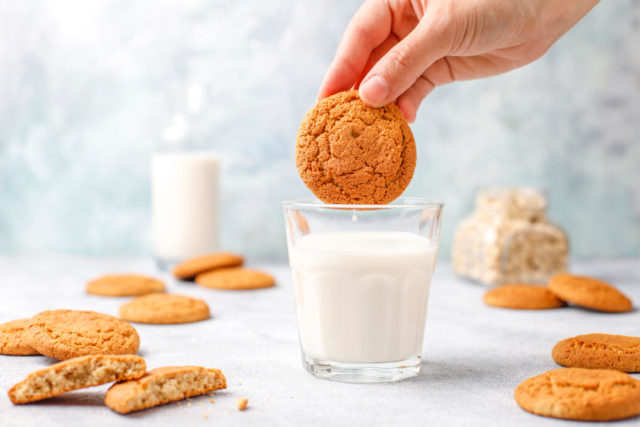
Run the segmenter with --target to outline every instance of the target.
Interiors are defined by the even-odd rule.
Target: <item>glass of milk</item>
[[[303,366],[315,377],[355,383],[399,381],[419,374],[428,300],[432,274],[435,266],[441,225],[442,204],[421,199],[406,199],[387,205],[334,205],[317,202],[291,201],[284,203],[290,265],[292,270]]]
[[[154,254],[160,269],[168,269],[171,265],[188,258],[219,250],[219,159],[215,154],[204,152],[161,152],[153,155],[151,161],[151,217]]]

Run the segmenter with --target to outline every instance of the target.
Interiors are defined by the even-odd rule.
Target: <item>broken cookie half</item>
[[[116,412],[123,414],[156,406],[221,389],[226,388],[226,379],[220,370],[194,366],[168,366],[154,369],[148,372],[140,379],[118,383],[112,386],[108,391],[105,397],[105,404]]]

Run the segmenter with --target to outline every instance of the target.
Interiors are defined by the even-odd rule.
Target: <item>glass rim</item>
[[[442,209],[444,206],[444,202],[422,198],[414,197],[407,197],[398,199],[388,204],[335,204],[325,203],[319,200],[313,199],[298,199],[286,200],[282,202],[283,207],[298,207],[317,208],[362,210],[383,209],[396,209],[419,208],[435,208]]]

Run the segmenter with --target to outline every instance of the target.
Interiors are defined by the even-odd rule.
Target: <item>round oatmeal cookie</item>
[[[515,309],[548,309],[562,307],[566,305],[563,301],[557,298],[546,286],[530,284],[506,284],[487,291],[483,298],[485,304],[497,307]]]
[[[28,344],[25,337],[26,329],[30,319],[19,319],[0,324],[0,354],[17,356],[24,355],[36,355],[40,354]]]
[[[197,284],[206,287],[211,288],[231,290],[246,290],[271,287],[275,285],[275,279],[270,275],[261,271],[242,268],[229,268],[216,270],[198,275],[195,280]]]
[[[100,354],[135,354],[139,347],[139,336],[135,328],[125,321],[112,316],[91,311],[63,310],[50,310],[38,314],[31,319],[27,327],[25,336],[28,344],[40,353],[46,356],[61,360],[87,355]]]
[[[356,90],[337,93],[320,101],[306,114],[297,132],[295,157],[299,173],[306,186],[321,200],[327,203],[354,204],[386,204],[399,197],[410,183],[416,164],[416,148],[413,135],[399,108],[393,103],[380,108],[368,107],[360,98]]]
[[[178,264],[173,268],[172,272],[175,277],[181,279],[190,279],[201,273],[220,268],[235,267],[243,264],[243,257],[232,253],[224,252],[218,252],[189,259]]]
[[[631,300],[611,285],[603,281],[596,279],[563,273],[553,276],[549,282],[548,287],[558,298],[574,304],[595,310],[607,312],[626,312],[631,311],[633,307]]]
[[[174,294],[151,294],[138,297],[120,307],[119,313],[121,317],[127,320],[138,323],[161,324],[174,324],[194,322],[204,320],[210,318],[210,313],[208,305],[203,300],[186,296]]]
[[[595,369],[614,369],[627,372],[640,372],[640,337],[593,333],[565,339],[557,343],[552,350],[552,356],[555,362],[562,366]]]
[[[109,274],[91,281],[87,285],[86,289],[87,293],[104,296],[136,296],[165,291],[165,284],[161,281],[147,276],[131,274]]]
[[[571,368],[563,368],[549,371],[523,381],[516,389],[514,395],[515,400],[524,410],[539,415],[556,418],[586,421],[607,421],[632,417],[640,414],[640,381],[623,372],[612,370]]]

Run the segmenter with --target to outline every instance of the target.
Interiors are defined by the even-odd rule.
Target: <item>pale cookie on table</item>
[[[327,203],[352,204],[386,204],[399,197],[410,183],[416,164],[416,147],[413,135],[399,108],[394,103],[378,108],[368,107],[360,98],[357,90],[341,92],[319,101],[305,116],[297,132],[295,156],[298,171],[305,185],[321,200]]]
[[[91,311],[63,310],[50,310],[38,314],[31,319],[26,330],[26,342],[41,354],[60,360],[64,360],[84,355],[103,354],[135,354],[139,347],[140,341],[138,333],[133,326],[121,319],[104,314]]]
[[[199,274],[195,280],[197,284],[205,287],[218,289],[231,290],[247,290],[271,287],[275,285],[274,277],[261,271],[238,267],[234,268],[221,269]]]
[[[107,392],[105,398],[105,404],[113,410],[119,413],[124,414],[156,406],[221,389],[226,388],[226,379],[220,370],[194,366],[171,366],[153,369],[147,373],[140,379],[118,383],[112,386]]]
[[[206,302],[200,299],[174,294],[151,294],[138,297],[121,306],[119,310],[119,315],[126,320],[139,323],[160,324],[174,324],[194,322],[204,320],[210,318],[210,311]]]
[[[0,354],[17,356],[26,355],[38,355],[39,353],[28,344],[25,337],[26,331],[26,327],[31,319],[19,319],[0,324]]]
[[[236,254],[225,252],[218,252],[189,259],[178,264],[173,268],[172,272],[175,277],[181,279],[189,279],[194,277],[200,273],[220,268],[235,267],[243,264],[244,260],[242,256]]]
[[[491,289],[485,293],[483,300],[487,305],[504,308],[517,309],[528,309],[533,310],[558,308],[566,305],[563,301],[556,297],[546,286],[530,284],[506,284],[501,286]]]
[[[131,274],[109,274],[88,282],[86,289],[87,293],[104,296],[135,296],[161,292],[165,292],[165,284],[160,280],[141,275]]]
[[[607,421],[632,417],[640,414],[640,381],[623,372],[612,370],[571,368],[562,368],[549,371],[523,381],[515,390],[514,399],[525,410],[532,413],[548,417],[586,421]]]
[[[567,367],[577,367],[593,369],[613,369],[628,372],[640,372],[640,337],[593,333],[565,339],[557,343],[552,350],[552,357],[559,365]]]
[[[548,288],[559,298],[565,301],[581,306],[595,310],[607,312],[627,312],[633,309],[631,300],[610,284],[597,279],[563,273],[555,275],[551,278],[548,284]]]
[[[89,355],[63,361],[31,373],[22,381],[16,384],[7,393],[14,404],[23,404],[49,398],[70,391],[99,385],[115,381],[120,381],[136,379],[144,375],[146,368],[145,362],[141,357],[134,355]]]

